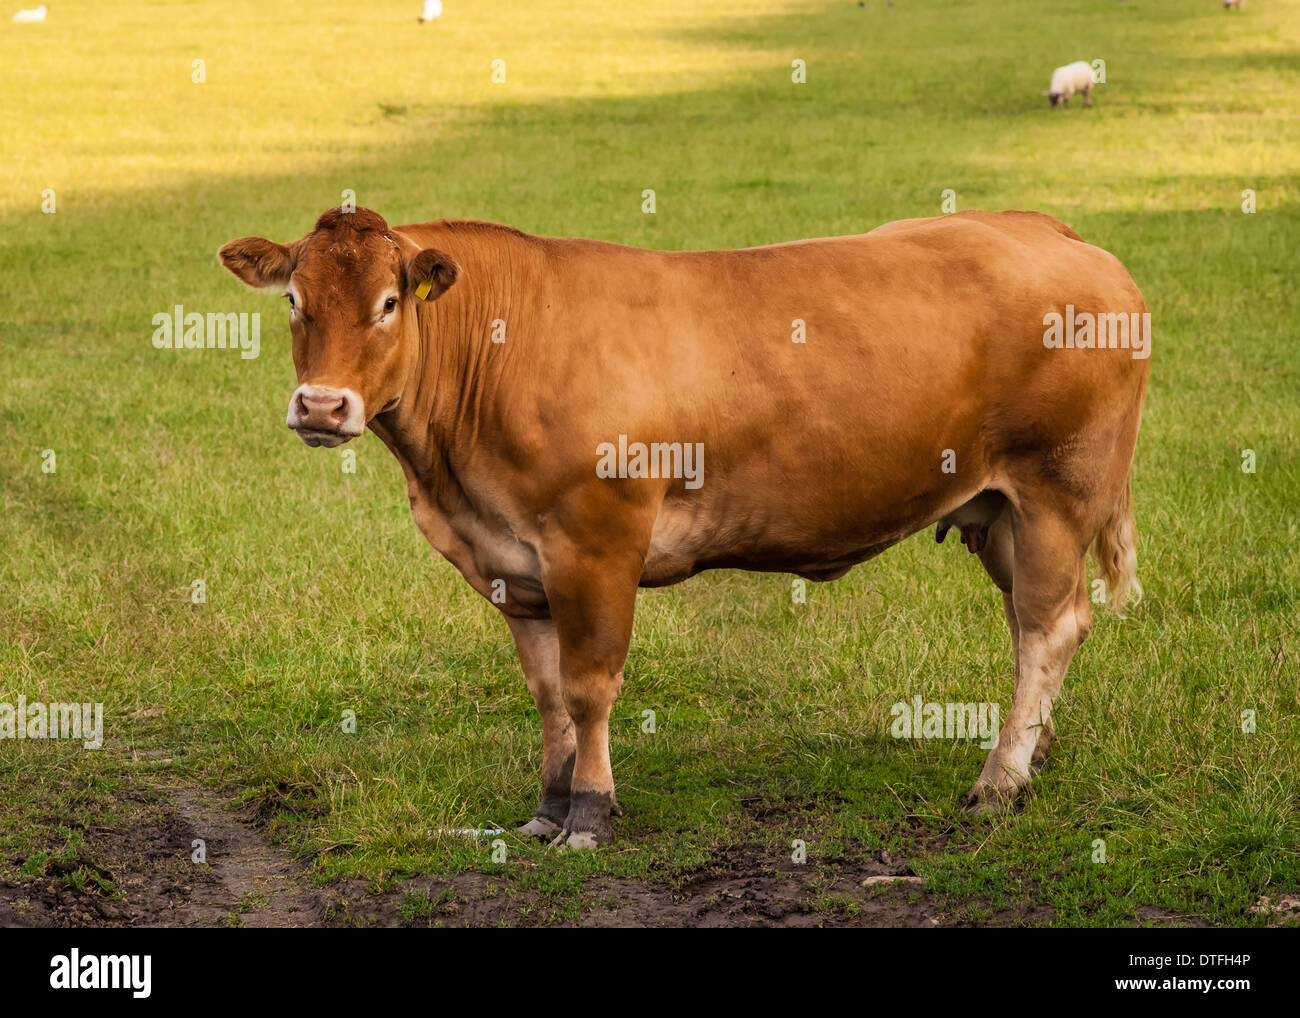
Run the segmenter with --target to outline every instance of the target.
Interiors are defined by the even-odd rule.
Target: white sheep
[[[1050,97],[1053,108],[1068,104],[1068,100],[1073,94],[1083,93],[1086,107],[1092,106],[1091,95],[1093,84],[1093,69],[1086,61],[1077,61],[1068,65],[1059,67],[1052,73],[1049,91],[1045,91],[1040,94]]]
[[[31,9],[22,9],[13,14],[12,21],[18,23],[33,23],[45,21],[48,11],[48,6],[43,4],[38,7]]]
[[[441,0],[424,0],[420,17],[419,19],[420,23],[428,23],[437,19],[442,13],[442,4]]]

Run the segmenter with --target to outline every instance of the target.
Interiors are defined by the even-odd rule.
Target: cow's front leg
[[[571,848],[592,848],[614,840],[610,817],[618,812],[609,754],[609,714],[622,685],[624,664],[629,644],[643,552],[630,536],[604,533],[601,545],[615,551],[595,553],[566,536],[550,545],[543,557],[543,581],[558,635],[560,671],[564,705],[574,725],[576,741],[569,811],[554,845]]]
[[[617,808],[615,791],[609,755],[609,714],[623,682],[622,668],[616,674],[600,667],[578,670],[566,684],[566,701],[575,723],[577,742],[569,811],[561,831],[553,843],[560,847],[587,849],[611,842],[614,838],[611,822]]]
[[[575,758],[575,727],[564,705],[559,663],[559,643],[554,621],[547,619],[520,619],[507,617],[507,621],[514,637],[525,679],[541,718],[543,734],[543,748],[541,774],[542,795],[531,819],[517,830],[525,835],[551,839],[560,832],[569,813],[572,778]]]

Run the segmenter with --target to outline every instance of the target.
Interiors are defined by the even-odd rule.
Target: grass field
[[[792,840],[806,841],[812,917],[831,924],[869,918],[878,892],[844,880],[887,852],[926,880],[905,892],[955,922],[1267,924],[1255,902],[1300,891],[1300,366],[1295,268],[1300,236],[1300,0],[1276,0],[1225,13],[1214,0],[1036,2],[621,2],[452,3],[437,26],[417,27],[415,3],[62,2],[44,25],[1,25],[0,350],[0,701],[103,701],[106,743],[99,753],[57,741],[0,741],[0,876],[21,916],[24,889],[51,884],[110,899],[132,893],[102,838],[166,810],[177,789],[207,785],[300,859],[317,884],[398,896],[406,922],[457,921],[457,909],[411,889],[483,872],[483,893],[522,904],[502,922],[574,922],[614,907],[603,891],[636,885],[673,892],[729,865],[789,872]],[[1011,702],[1011,650],[996,591],[965,551],[921,536],[792,605],[789,576],[719,572],[642,596],[611,748],[625,818],[612,848],[564,855],[504,834],[507,860],[494,863],[488,845],[430,830],[515,824],[535,803],[542,736],[505,626],[412,526],[399,467],[373,435],[355,441],[356,473],[344,473],[338,451],[309,450],[283,426],[293,376],[286,314],[276,295],[247,292],[215,262],[217,246],[240,235],[296,240],[348,189],[395,224],[457,215],[665,249],[741,246],[866,230],[891,219],[938,214],[945,188],[962,208],[1029,208],[1051,213],[1124,260],[1151,305],[1155,338],[1150,390],[1133,473],[1144,602],[1126,621],[1104,612],[1065,680],[1053,760],[1018,811],[998,821],[964,819],[958,808],[985,755],[975,743],[891,740],[889,706],[899,700]],[[178,304],[195,311],[261,311],[262,356],[154,350],[152,316]],[[1056,64],[1105,59],[1094,108],[1053,111],[1039,94]],[[348,922],[354,901],[339,895],[330,919]],[[791,83],[792,60],[806,60],[807,83]],[[656,190],[657,213],[641,213],[643,189]]]

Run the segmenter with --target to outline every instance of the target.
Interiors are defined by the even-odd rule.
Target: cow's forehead
[[[391,284],[400,272],[401,260],[399,248],[388,231],[337,229],[318,229],[300,242],[294,274],[295,281],[308,287],[323,289],[333,293],[355,293],[364,296],[377,287]]]

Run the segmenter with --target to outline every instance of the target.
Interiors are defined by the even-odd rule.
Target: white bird
[[[16,23],[28,23],[43,22],[46,18],[48,11],[48,5],[43,4],[36,8],[19,10],[12,17],[12,21]]]
[[[442,13],[442,4],[441,0],[424,0],[421,13],[419,20],[420,23],[427,23],[436,20]]]

